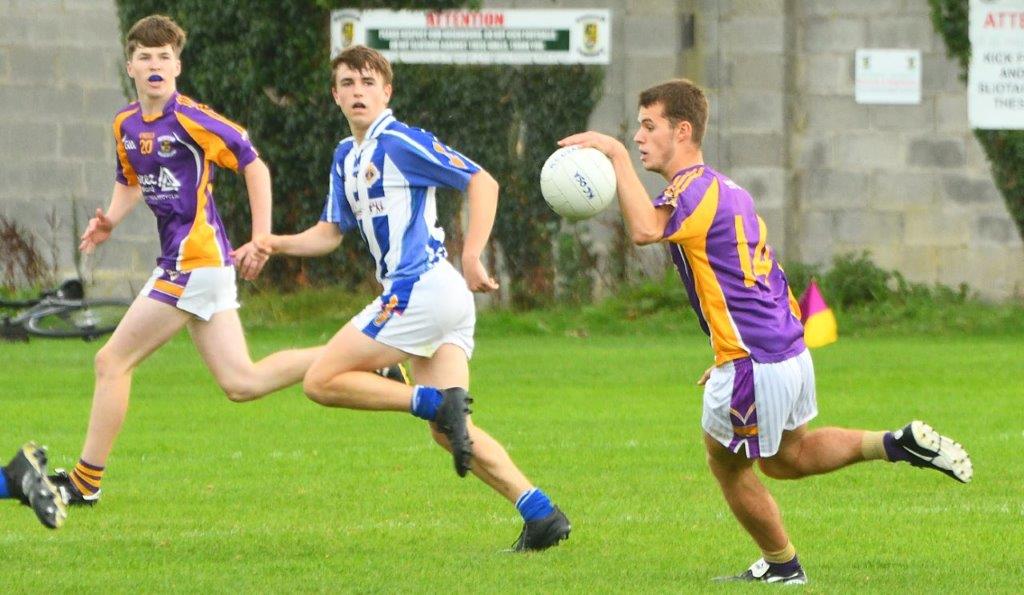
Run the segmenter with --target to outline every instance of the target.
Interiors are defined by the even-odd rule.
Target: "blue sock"
[[[10,493],[8,488],[6,474],[4,470],[0,467],[0,499],[11,498]]]
[[[551,514],[555,510],[548,496],[540,488],[533,488],[524,492],[516,501],[516,506],[526,522],[543,518]]]
[[[428,421],[433,421],[436,417],[437,410],[443,400],[443,394],[438,388],[417,385],[414,390],[410,406],[411,413],[415,416]]]

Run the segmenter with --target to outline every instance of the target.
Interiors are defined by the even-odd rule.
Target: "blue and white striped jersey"
[[[389,109],[383,112],[369,128],[362,144],[357,144],[353,136],[342,140],[335,151],[330,180],[330,187],[321,221],[336,223],[343,233],[358,229],[376,261],[376,277],[381,282],[418,277],[447,255],[444,243],[444,230],[437,225],[436,187],[447,187],[465,191],[470,179],[480,168],[476,163],[443,144],[430,132],[409,126],[395,119]]]

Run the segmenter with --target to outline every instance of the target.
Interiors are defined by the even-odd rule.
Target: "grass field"
[[[293,388],[244,406],[223,399],[186,338],[180,337],[138,370],[128,421],[110,460],[101,504],[92,509],[75,508],[62,531],[47,532],[26,509],[0,501],[0,563],[3,593],[58,591],[129,592],[688,592],[745,590],[710,584],[710,577],[742,570],[759,554],[729,514],[704,463],[699,427],[700,393],[693,383],[711,357],[706,343],[697,335],[506,334],[503,325],[483,325],[474,362],[475,421],[504,443],[528,476],[552,495],[573,521],[572,539],[552,551],[525,556],[503,553],[521,529],[517,512],[473,478],[457,479],[448,456],[434,445],[422,423],[410,416],[330,410],[314,405]],[[1020,592],[1024,583],[1024,508],[1021,454],[1024,443],[1024,363],[1020,358],[1021,336],[895,338],[860,336],[815,352],[821,414],[812,424],[893,429],[918,416],[965,443],[974,458],[975,481],[965,487],[937,473],[877,462],[798,482],[769,481],[810,577],[809,592]],[[11,453],[29,437],[49,445],[53,466],[72,466],[81,448],[90,403],[92,343],[36,341],[26,345],[0,344],[0,452]],[[318,343],[327,337],[310,324],[252,331],[253,352],[259,356],[284,346]]]

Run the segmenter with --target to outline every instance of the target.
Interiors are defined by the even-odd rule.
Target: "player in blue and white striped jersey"
[[[453,454],[456,471],[463,477],[469,470],[516,506],[524,518],[524,529],[512,548],[518,551],[546,549],[567,538],[571,527],[567,518],[514,464],[503,447],[469,420],[469,361],[474,349],[475,306],[471,291],[491,291],[499,287],[480,260],[494,222],[499,186],[483,168],[438,140],[432,133],[398,122],[387,107],[392,91],[392,69],[382,54],[363,46],[352,46],[332,60],[332,95],[347,119],[353,134],[339,143],[332,164],[329,193],[319,223],[296,235],[269,235],[255,241],[263,254],[320,255],[336,249],[344,234],[357,230],[369,247],[383,292],[335,335],[304,377],[304,390],[311,399],[326,406],[357,409],[406,411],[429,422],[434,439]],[[444,230],[437,224],[436,191],[440,187],[453,188],[468,194],[469,223],[462,248],[462,275],[447,261]],[[417,383],[414,387],[375,375],[372,371],[399,363],[410,358]]]

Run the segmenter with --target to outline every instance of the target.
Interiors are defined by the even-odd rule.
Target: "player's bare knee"
[[[328,406],[338,402],[339,398],[343,398],[343,395],[339,395],[336,390],[333,391],[329,390],[330,377],[314,374],[307,374],[303,380],[303,391],[307,398],[320,405]]]
[[[129,369],[126,363],[116,356],[106,348],[101,348],[94,357],[94,370],[97,378],[108,378],[118,376],[126,373]]]
[[[319,404],[324,405],[324,399],[323,384],[316,379],[307,376],[303,381],[302,387],[303,391],[307,398]]]
[[[237,403],[247,402],[255,399],[258,395],[253,390],[247,390],[243,387],[239,387],[237,388],[222,386],[222,390],[224,391],[226,397],[231,401]]]

